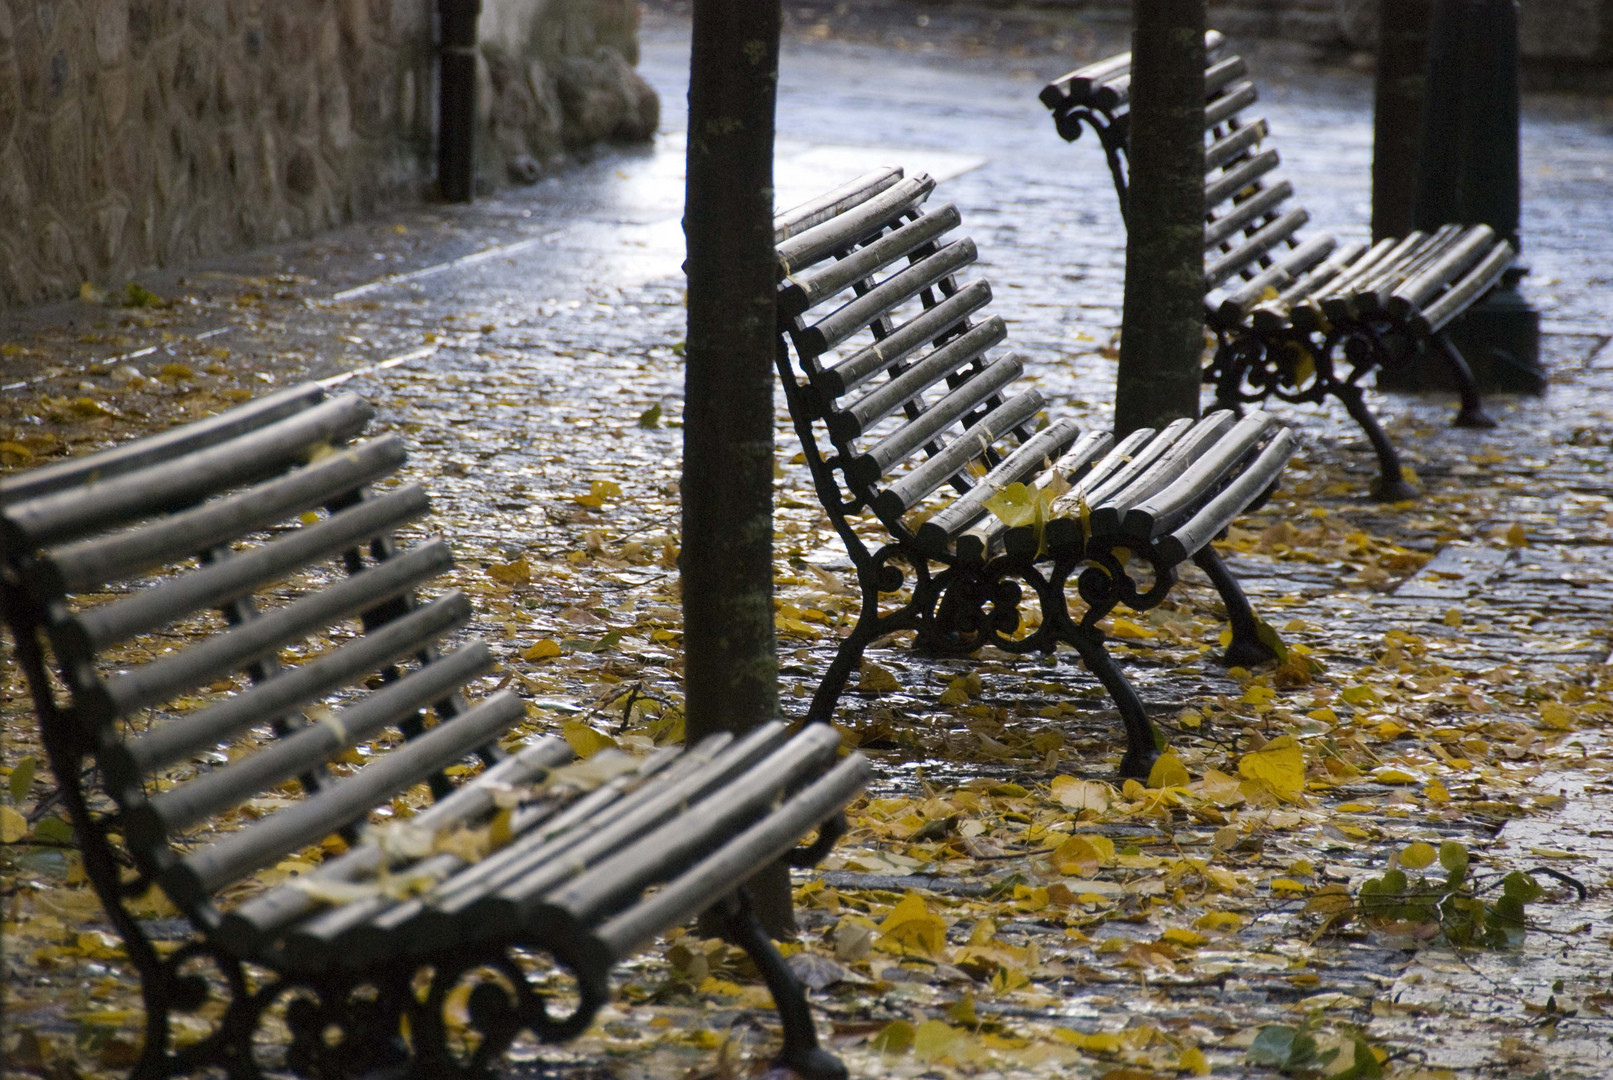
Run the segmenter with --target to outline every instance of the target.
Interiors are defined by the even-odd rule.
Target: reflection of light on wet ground
[[[685,186],[686,140],[682,131],[660,135],[651,149],[613,158],[606,168],[595,169],[590,188],[581,200],[574,186],[540,187],[530,192],[507,194],[502,200],[528,208],[533,222],[542,222],[545,232],[345,289],[331,298],[340,301],[364,298],[450,272],[529,266],[545,253],[566,253],[567,271],[624,286],[680,276],[686,247],[681,222]],[[888,165],[900,165],[910,174],[925,172],[940,181],[966,174],[986,164],[986,157],[927,148],[899,148],[839,145],[781,138],[775,145],[775,204],[783,211],[866,172]]]

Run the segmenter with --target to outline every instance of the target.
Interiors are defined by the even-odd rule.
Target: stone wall
[[[637,0],[485,0],[479,28],[481,47],[478,96],[483,128],[492,138],[483,140],[479,156],[482,174],[488,181],[503,174],[516,181],[531,181],[570,152],[603,141],[644,141],[653,135],[659,122],[659,100],[635,70],[639,11]]]
[[[250,245],[304,236],[391,204],[428,197],[434,170],[435,98],[433,0],[0,0],[0,308],[74,295],[84,282],[118,286],[134,271]],[[530,180],[565,153],[602,138],[647,138],[655,129],[658,102],[635,72],[637,11],[635,0],[483,0],[482,175],[495,182],[509,173]]]

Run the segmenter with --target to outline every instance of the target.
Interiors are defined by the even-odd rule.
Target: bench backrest
[[[1348,320],[1382,323],[1397,319],[1421,333],[1435,333],[1499,280],[1516,255],[1486,224],[1452,225],[1368,244],[1358,241],[1341,243],[1327,233],[1300,240],[1299,231],[1309,220],[1307,211],[1290,203],[1292,184],[1278,177],[1279,154],[1262,144],[1269,130],[1267,120],[1249,113],[1258,96],[1243,59],[1229,52],[1220,32],[1206,34],[1205,111],[1205,283],[1207,316],[1211,327],[1233,328],[1251,319],[1257,330],[1274,331],[1291,324],[1305,333]],[[1065,140],[1076,141],[1084,126],[1094,129],[1103,146],[1124,217],[1128,206],[1131,56],[1125,53],[1076,70],[1046,85],[1040,95]]]
[[[992,292],[984,279],[962,284],[958,277],[977,257],[973,241],[949,236],[961,221],[955,206],[925,207],[935,183],[927,176],[908,177],[893,167],[869,174],[775,219],[779,261],[780,375],[818,492],[848,548],[866,558],[852,521],[872,514],[898,542],[942,561],[979,560],[998,547],[1002,531],[984,506],[999,487],[1036,475],[1048,460],[1077,455],[1064,466],[1072,472],[1107,448],[1107,436],[1080,437],[1075,424],[1063,420],[1037,430],[1044,401],[1039,391],[1014,385],[1024,366],[1021,357],[994,353],[1007,335],[1002,319],[983,314]]]
[[[1236,322],[1273,287],[1280,288],[1322,264],[1339,246],[1331,236],[1318,236],[1302,243],[1296,233],[1310,218],[1305,209],[1289,204],[1293,185],[1275,175],[1280,161],[1277,150],[1261,145],[1269,130],[1265,119],[1249,114],[1258,96],[1243,59],[1227,51],[1224,36],[1212,30],[1206,35],[1205,110],[1205,289],[1212,318]],[[1128,52],[1072,72],[1046,85],[1040,100],[1053,111],[1056,127],[1065,140],[1076,141],[1084,125],[1096,131],[1105,151],[1124,216],[1128,197],[1131,57]]]
[[[500,692],[468,707],[460,690],[494,663],[485,644],[473,640],[443,654],[437,644],[467,623],[471,604],[456,590],[421,603],[415,592],[451,566],[451,554],[440,538],[400,550],[393,531],[427,513],[428,499],[417,485],[371,487],[391,480],[406,456],[396,435],[354,443],[374,411],[352,394],[330,398],[311,385],[284,391],[215,418],[116,449],[0,480],[0,543],[6,613],[43,722],[46,744],[83,842],[102,868],[114,849],[205,930],[218,925],[218,892],[335,833],[355,842],[373,811],[425,784],[437,795],[452,790],[443,769],[462,759],[499,760],[498,737],[525,712],[517,698]],[[111,911],[131,892],[118,882],[95,881]],[[83,763],[96,765],[94,787],[77,787]],[[274,794],[292,781],[307,793],[293,800]]]

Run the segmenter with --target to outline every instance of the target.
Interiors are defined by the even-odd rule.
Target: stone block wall
[[[429,8],[416,0],[0,0],[0,304],[33,302],[75,293],[81,283],[239,246],[309,234],[420,190],[427,173],[432,117]]]
[[[434,171],[435,89],[434,0],[0,0],[0,308],[74,295],[83,282],[117,286],[138,269],[316,232],[390,204],[429,197]],[[634,70],[638,11],[635,0],[484,0],[481,94],[482,174],[494,183],[508,175],[530,180],[568,151],[602,138],[648,138],[655,129],[659,103]]]
[[[659,121],[659,99],[635,70],[639,13],[637,0],[485,0],[479,30],[481,49],[478,96],[483,130],[492,137],[483,141],[479,157],[482,174],[490,181],[502,174],[515,182],[532,180],[570,152],[603,141],[643,141],[653,136]]]

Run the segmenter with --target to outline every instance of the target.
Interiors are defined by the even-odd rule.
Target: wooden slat
[[[469,620],[472,606],[464,593],[454,590],[299,666],[283,669],[272,678],[200,710],[167,721],[124,740],[116,751],[103,751],[103,755],[126,760],[134,778],[226,740],[249,727],[267,723],[294,708],[354,682],[403,657],[419,652]]]
[[[868,784],[873,770],[862,755],[853,755],[835,765],[829,772],[786,800],[776,810],[694,866],[654,891],[649,897],[599,925],[590,935],[600,943],[606,954],[619,961],[645,948],[655,936],[696,916],[726,885],[746,882],[755,872],[785,856],[807,830],[824,822]]]
[[[1047,524],[1042,538],[1035,537],[1031,529],[1010,529],[1005,538],[1005,548],[1012,553],[1025,554],[1036,550],[1038,540],[1044,540],[1047,548],[1062,550],[1085,543],[1080,526],[1080,503],[1092,504],[1088,494],[1104,485],[1133,462],[1138,454],[1156,435],[1155,429],[1143,428],[1132,432],[1108,449],[1107,453],[1062,495],[1053,502],[1050,508],[1051,519]]]
[[[1502,243],[1462,279],[1419,312],[1408,313],[1406,321],[1414,330],[1426,334],[1439,333],[1474,301],[1499,282],[1516,257],[1516,252],[1509,243]]]
[[[846,463],[847,473],[861,482],[873,484],[920,447],[937,439],[948,428],[988,401],[1023,372],[1023,360],[1012,354],[988,363],[983,369],[930,405],[918,416],[908,421]]]
[[[1151,540],[1190,517],[1197,507],[1206,503],[1225,477],[1242,463],[1255,449],[1274,423],[1268,415],[1252,410],[1201,452],[1170,484],[1129,508],[1122,519],[1120,530],[1127,535]]]
[[[857,400],[838,408],[827,417],[831,437],[841,444],[848,443],[942,380],[955,375],[970,375],[969,365],[1006,338],[1006,326],[999,317],[994,316],[932,352],[893,378],[869,391]]]
[[[1092,511],[1131,484],[1188,434],[1196,421],[1188,418],[1178,418],[1154,433],[1130,455],[1128,459],[1107,475],[1080,486],[1079,492]],[[1073,489],[1060,501],[1065,505],[1073,505],[1071,497],[1079,493]]]
[[[1031,390],[1008,399],[970,427],[945,447],[878,492],[873,501],[873,509],[889,522],[893,522],[915,504],[965,468],[969,462],[983,456],[983,447],[993,444],[1014,429],[1028,423],[1046,403],[1038,391]]]
[[[1214,140],[1205,152],[1205,169],[1207,173],[1224,166],[1229,162],[1257,146],[1269,132],[1267,120],[1259,119],[1246,124],[1223,136]]]
[[[1313,297],[1368,251],[1368,244],[1355,240],[1334,251],[1323,263],[1304,274],[1289,286],[1283,288],[1276,299],[1259,303],[1249,313],[1250,323],[1259,333],[1279,333],[1291,324],[1306,331],[1314,329],[1320,311],[1311,307]]]
[[[1217,59],[1213,55],[1206,58],[1209,62],[1205,73],[1205,93],[1207,98],[1212,98],[1227,86],[1247,75],[1247,65],[1241,56],[1235,55]]]
[[[170,700],[173,696],[239,670],[278,651],[285,644],[334,625],[337,621],[377,607],[452,567],[452,554],[440,539],[422,545],[392,559],[302,597],[292,603],[205,638],[186,649],[110,677],[85,695],[90,719],[108,721]]]
[[[1253,83],[1245,81],[1227,87],[1221,96],[1213,100],[1206,106],[1205,117],[1205,129],[1213,129],[1226,123],[1234,117],[1242,110],[1258,101],[1258,92]]]
[[[1281,202],[1292,195],[1292,185],[1285,180],[1268,188],[1264,188],[1254,195],[1234,205],[1220,216],[1207,221],[1205,231],[1205,247],[1208,254],[1237,233],[1244,231],[1261,218],[1277,210]]]
[[[1234,275],[1251,270],[1259,271],[1257,260],[1268,253],[1272,248],[1289,240],[1295,232],[1309,220],[1309,213],[1302,208],[1294,208],[1263,227],[1223,256],[1211,262],[1205,269],[1205,291],[1212,290]]]
[[[485,642],[477,640],[374,691],[349,706],[331,711],[328,717],[192,779],[159,792],[142,804],[127,809],[123,817],[130,842],[150,851],[170,835],[322,765],[340,751],[350,748],[458,691],[493,666],[494,660]]]
[[[1303,306],[1296,305],[1289,316],[1296,328],[1306,333],[1318,329],[1324,321],[1324,304],[1341,294],[1346,294],[1356,281],[1362,280],[1376,267],[1394,256],[1405,241],[1386,237],[1370,247],[1308,296]]]
[[[469,906],[462,915],[459,939],[474,939],[476,924],[510,925],[540,924],[559,909],[578,916],[589,925],[620,910],[644,888],[673,875],[710,853],[729,834],[768,810],[781,793],[800,783],[832,760],[841,742],[840,734],[827,724],[812,724],[751,769],[730,779],[716,792],[698,803],[698,811],[676,816],[614,848],[585,869],[568,866],[558,881],[549,867],[539,868]]]
[[[416,928],[411,921],[426,909],[417,899],[382,895],[324,911],[290,929],[275,944],[275,953],[297,967],[318,970],[335,965],[352,968],[367,966],[377,960],[411,951]],[[522,840],[531,837],[552,837],[568,833],[585,836],[587,828],[605,823],[599,810],[616,814],[625,801],[622,795],[691,771],[675,748],[661,748],[635,763],[635,767],[588,792],[574,797],[540,798],[514,808],[506,821],[511,834]],[[481,869],[486,859],[469,861],[452,851],[431,855],[407,865],[407,874],[437,882],[436,890],[450,890]],[[598,755],[602,766],[612,757],[627,757],[612,748]],[[496,858],[508,850],[507,846],[487,858]]]
[[[1162,559],[1174,565],[1194,555],[1218,535],[1268,487],[1274,483],[1293,451],[1295,438],[1291,430],[1282,427],[1252,464],[1187,522],[1156,542],[1155,550]]]
[[[417,900],[402,904],[343,941],[359,955],[406,948],[437,949],[456,943],[467,922],[461,915],[493,893],[522,881],[527,888],[544,889],[553,887],[709,794],[752,770],[785,741],[784,725],[769,721],[732,743],[707,754],[703,743],[692,749],[689,762],[676,761],[656,780],[568,820],[563,828],[558,822],[521,836],[513,843]],[[415,940],[407,944],[386,940],[406,925]]]
[[[1281,289],[1325,259],[1335,246],[1335,239],[1330,235],[1320,235],[1312,238],[1281,256],[1270,266],[1240,286],[1236,291],[1209,305],[1222,325],[1237,326],[1253,306],[1261,301],[1268,289]]]
[[[934,181],[927,174],[901,180],[863,202],[849,207],[811,227],[800,232],[778,245],[779,271],[781,279],[835,253],[845,251],[881,230],[904,213],[914,212],[928,197],[934,186]]]
[[[1201,453],[1235,423],[1234,415],[1228,410],[1216,410],[1194,423],[1146,468],[1135,474],[1123,485],[1101,496],[1091,504],[1091,524],[1094,534],[1119,533],[1124,515],[1130,508],[1167,487]]]
[[[1085,96],[1085,104],[1108,113],[1116,113],[1130,103],[1131,73],[1128,66],[1127,70],[1117,73],[1090,87]],[[1245,71],[1245,64],[1241,57],[1233,56],[1210,63],[1205,72],[1206,95],[1212,94],[1223,86],[1243,75]]]
[[[1442,259],[1460,240],[1463,227],[1456,225],[1447,225],[1442,227],[1422,245],[1412,252],[1397,265],[1385,268],[1358,284],[1350,299],[1351,311],[1358,318],[1371,320],[1384,315],[1389,294],[1402,282],[1421,273],[1425,269]]]
[[[988,282],[980,279],[962,287],[954,294],[897,326],[885,337],[871,343],[835,365],[812,374],[812,385],[825,402],[830,402],[907,357],[923,346],[953,332],[971,315],[983,308],[991,300],[992,293]]]
[[[1205,189],[1205,207],[1207,212],[1212,210],[1222,202],[1242,191],[1276,168],[1280,162],[1278,152],[1268,148],[1227,170],[1207,183]]]
[[[15,551],[27,551],[66,540],[90,529],[107,529],[153,513],[179,511],[208,496],[272,476],[305,457],[315,448],[344,442],[358,434],[373,415],[373,407],[354,395],[346,395],[312,406],[276,422],[186,455],[121,474],[113,480],[89,479],[77,486],[6,506],[0,513],[0,538]]]
[[[1088,104],[1093,89],[1110,79],[1129,72],[1131,61],[1131,52],[1127,51],[1077,69],[1048,83],[1039,93],[1039,100],[1049,108],[1055,108],[1072,99],[1077,104]]]
[[[810,268],[786,276],[781,283],[778,295],[778,310],[780,318],[791,319],[807,311],[823,300],[833,296],[930,244],[960,223],[961,218],[955,206],[949,204],[928,211],[915,220],[903,223],[845,256],[830,262],[814,264]]]
[[[301,512],[329,504],[396,471],[407,458],[403,443],[396,435],[388,435],[329,455],[312,464],[245,490],[132,528],[97,536],[49,549],[32,569],[37,593],[51,596],[99,588],[195,553],[207,551],[280,523]]]
[[[1424,303],[1442,288],[1452,283],[1476,264],[1494,247],[1497,242],[1493,230],[1485,225],[1477,225],[1466,230],[1455,244],[1435,262],[1395,287],[1384,304],[1392,316],[1403,317],[1406,313]]]
[[[497,792],[533,783],[545,772],[574,758],[569,745],[557,737],[534,739],[409,820],[413,827],[434,831],[479,818],[492,810]],[[219,930],[220,941],[237,956],[252,956],[260,950],[262,939],[321,907],[312,892],[292,881],[250,898],[223,916]],[[322,864],[308,876],[316,883],[352,883],[375,875],[388,857],[378,842],[369,839],[335,859]]]
[[[1089,104],[1092,89],[1120,75],[1129,73],[1132,54],[1128,51],[1077,69],[1048,83],[1039,94],[1039,98],[1048,108],[1055,108],[1070,100],[1075,104]],[[1213,60],[1225,45],[1225,38],[1219,31],[1209,30],[1205,36],[1207,58]]]
[[[804,231],[842,214],[848,209],[862,204],[899,183],[903,178],[903,170],[899,167],[886,166],[868,172],[803,204],[777,214],[774,219],[775,245],[781,245],[797,236]]]
[[[103,604],[69,617],[52,632],[75,637],[83,653],[98,652],[109,645],[164,625],[186,614],[220,609],[267,584],[280,580],[303,568],[347,550],[363,547],[372,539],[428,512],[429,500],[420,486],[411,485],[354,505],[315,524],[287,532],[262,545],[239,552],[230,552],[196,570],[161,582],[115,602]]]
[[[1111,432],[1103,431],[1089,431],[1075,442],[1047,471],[1035,478],[1031,485],[1041,492],[1057,480],[1067,487],[1083,483],[1086,477],[1098,471],[1116,443]],[[956,545],[961,559],[966,551],[978,553],[976,557],[983,557],[992,552],[1000,544],[1009,553],[1019,555],[1036,555],[1042,537],[1036,536],[1033,528],[1010,529],[993,515],[957,538]],[[1025,541],[1016,545],[1016,535]]]
[[[0,507],[98,480],[106,480],[224,442],[308,408],[322,400],[325,392],[317,383],[303,383],[235,407],[219,415],[185,425],[117,447],[0,478]]]
[[[1028,440],[976,482],[971,488],[921,524],[915,534],[915,543],[924,553],[937,557],[943,556],[956,534],[967,528],[986,513],[985,502],[1004,487],[1025,480],[1042,467],[1045,461],[1061,454],[1077,437],[1079,429],[1073,421],[1061,418]],[[967,553],[970,558],[984,557],[984,551],[975,550]],[[966,553],[961,550],[957,554],[963,559]]]
[[[362,818],[369,810],[489,743],[525,716],[525,706],[512,694],[500,692],[364,766],[354,774],[331,783],[298,802],[227,835],[210,846],[186,856],[160,874],[159,885],[183,907]]]
[[[800,353],[815,358],[864,329],[891,309],[910,300],[976,260],[976,249],[972,240],[965,238],[950,243],[933,254],[889,276],[873,288],[791,335]]]

